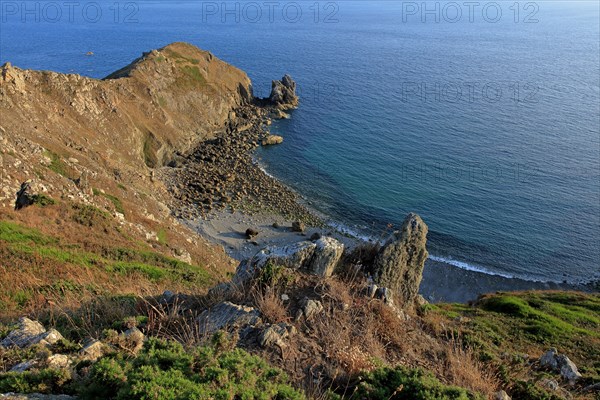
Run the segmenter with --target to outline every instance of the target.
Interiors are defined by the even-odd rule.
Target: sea
[[[590,1],[299,1],[14,1],[0,0],[0,60],[22,68],[41,69],[102,78],[148,51],[178,41],[189,42],[246,71],[253,82],[254,95],[265,97],[270,93],[271,81],[289,73],[297,83],[301,107],[290,112],[290,118],[274,122],[270,131],[286,138],[283,145],[260,149],[256,157],[266,171],[299,192],[308,204],[327,216],[330,224],[353,234],[379,240],[401,225],[406,213],[417,212],[429,226],[428,245],[431,263],[447,268],[524,281],[583,283],[600,280],[600,1]]]

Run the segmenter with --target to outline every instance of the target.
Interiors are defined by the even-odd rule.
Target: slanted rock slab
[[[224,328],[241,327],[247,325],[256,325],[261,321],[259,312],[254,308],[236,304],[229,302],[222,302],[210,309],[204,311],[198,316],[197,320],[200,325],[201,332],[212,333]]]
[[[42,336],[46,331],[42,324],[36,321],[33,321],[25,317],[19,318],[18,328],[14,330],[0,342],[0,346],[5,348],[12,347],[26,348],[38,343],[43,339]]]

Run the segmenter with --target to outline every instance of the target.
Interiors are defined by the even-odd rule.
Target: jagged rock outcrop
[[[425,261],[428,256],[426,245],[428,227],[417,214],[410,213],[405,219],[400,230],[393,233],[381,249],[376,257],[373,268],[375,282],[380,286],[390,289],[398,306],[409,307],[413,305],[417,297]]]
[[[308,273],[325,277],[332,275],[334,269],[341,259],[344,249],[344,245],[336,239],[329,237],[323,237],[313,242],[307,241],[303,241],[284,246],[269,246],[261,250],[249,260],[241,262],[236,271],[233,281],[235,284],[239,284],[251,278],[268,263],[300,270]]]
[[[278,80],[272,81],[272,88],[269,100],[278,108],[283,110],[288,109],[297,108],[299,100],[296,94],[296,83],[287,73],[280,81]]]

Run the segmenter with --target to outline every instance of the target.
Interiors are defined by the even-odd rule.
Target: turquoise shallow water
[[[302,105],[289,119],[275,123],[272,130],[284,136],[286,144],[261,151],[258,155],[268,172],[286,182],[334,220],[362,234],[378,237],[387,224],[399,225],[407,211],[418,212],[430,226],[429,247],[434,260],[500,275],[539,280],[582,282],[600,278],[600,113],[599,4],[593,1],[566,1],[518,3],[519,15],[515,15],[515,2],[498,2],[499,18],[489,8],[486,15],[475,12],[471,23],[465,6],[461,21],[450,22],[456,15],[448,3],[427,2],[429,9],[447,10],[436,24],[434,14],[406,14],[416,3],[383,1],[297,2],[280,2],[271,22],[265,3],[227,2],[228,15],[220,2],[178,1],[148,1],[118,4],[119,14],[115,14],[113,1],[95,3],[103,13],[96,23],[81,16],[77,8],[71,22],[65,10],[56,23],[49,9],[36,13],[33,2],[25,2],[35,11],[29,15],[14,14],[2,0],[0,59],[21,67],[73,72],[100,78],[126,64],[142,52],[175,41],[188,41],[247,71],[254,83],[256,94],[267,96],[271,80],[289,72],[298,82]],[[262,10],[261,20],[255,20],[252,3]],[[294,23],[299,9],[303,15]]]

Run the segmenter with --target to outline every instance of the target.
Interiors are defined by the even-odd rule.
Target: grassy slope
[[[460,304],[442,304],[425,307],[424,318],[439,329],[439,335],[454,335],[462,338],[463,343],[478,352],[479,358],[497,370],[504,387],[509,388],[517,398],[552,398],[550,394],[536,394],[541,388],[543,379],[561,380],[556,373],[540,369],[537,361],[542,354],[551,347],[556,347],[560,353],[566,354],[578,367],[584,378],[574,389],[577,398],[595,398],[593,393],[584,393],[580,391],[583,387],[600,381],[600,295],[571,292],[550,291],[546,292],[532,291],[528,292],[490,294],[483,297],[472,306]],[[445,328],[438,328],[442,323]]]

